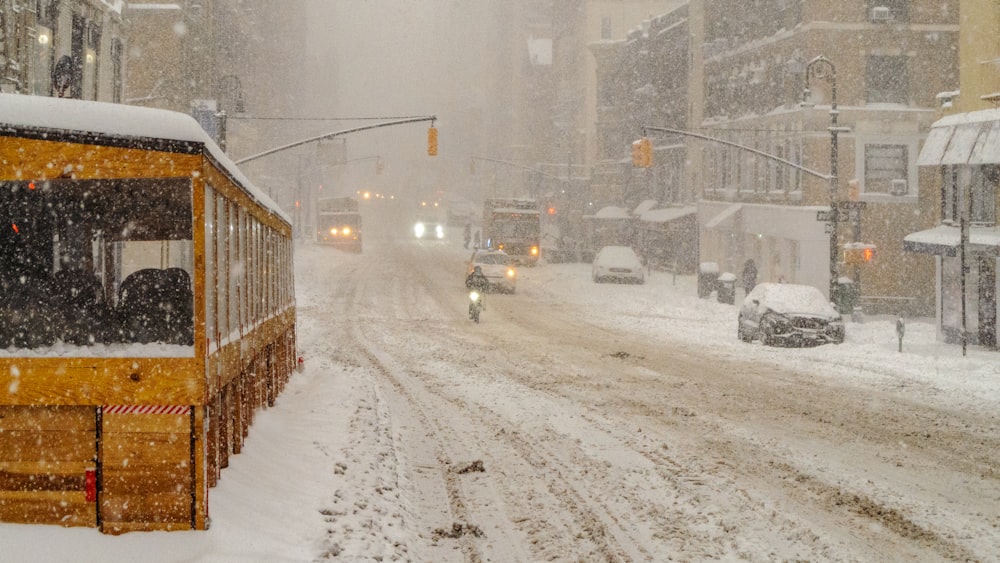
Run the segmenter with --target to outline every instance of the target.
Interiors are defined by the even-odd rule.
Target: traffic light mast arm
[[[832,177],[830,174],[825,174],[805,167],[777,156],[740,144],[725,140],[687,131],[667,128],[648,126],[642,127],[644,137],[647,131],[654,131],[663,132],[696,138],[729,146],[752,153],[759,156],[778,162],[791,167],[818,178],[829,181]]]
[[[348,129],[325,134],[319,136],[298,141],[253,155],[234,161],[234,164],[238,165],[270,155],[279,152],[306,144],[326,139],[330,139],[347,134],[390,126],[428,121],[432,123],[436,120],[436,116],[423,116],[403,119]]]

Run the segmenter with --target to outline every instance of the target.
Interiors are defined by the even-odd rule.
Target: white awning
[[[705,229],[732,229],[734,225],[735,219],[742,208],[742,204],[738,203],[730,205],[711,219],[705,224]]]
[[[654,209],[644,212],[640,217],[640,221],[650,223],[667,223],[683,217],[689,216],[697,213],[697,208],[692,206],[680,207],[658,209]]]
[[[984,110],[948,116],[935,122],[921,150],[917,163],[920,166],[1000,164],[1000,110]]]
[[[904,251],[918,253],[953,257],[958,255],[958,248],[961,243],[961,234],[958,226],[946,225],[939,225],[933,228],[909,234],[904,237],[903,242]],[[973,226],[969,228],[968,251],[996,255],[1000,252],[1000,228],[995,227]]]
[[[924,143],[918,158],[917,166],[939,166],[944,153],[951,138],[953,127],[934,127],[930,131]]]
[[[985,125],[977,143],[973,148],[968,164],[972,165],[995,164],[999,162],[998,156],[1000,156],[1000,121],[995,121]]]

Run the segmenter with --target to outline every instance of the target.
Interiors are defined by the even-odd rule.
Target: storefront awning
[[[904,237],[903,244],[904,251],[918,253],[953,257],[958,255],[958,250],[961,243],[961,234],[958,226],[946,225],[940,225],[931,229],[912,233]],[[974,226],[969,228],[969,241],[967,251],[980,254],[1000,255],[1000,228]]]
[[[984,110],[948,116],[935,122],[921,150],[917,163],[920,166],[1000,164],[1000,110]]]
[[[705,228],[710,230],[719,229],[733,229],[735,224],[736,219],[742,208],[742,204],[736,203],[730,205],[711,219],[705,224]]]
[[[698,208],[691,206],[687,207],[678,207],[658,209],[654,209],[644,212],[640,217],[640,221],[648,223],[667,223],[685,217],[696,214]]]

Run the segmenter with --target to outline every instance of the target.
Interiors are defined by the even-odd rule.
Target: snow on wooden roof
[[[120,104],[38,96],[11,94],[0,94],[0,136],[15,134],[27,134],[32,137],[58,140],[63,137],[77,142],[122,145],[193,154],[205,150],[240,184],[259,202],[290,222],[289,216],[262,191],[253,184],[190,115],[173,111]]]

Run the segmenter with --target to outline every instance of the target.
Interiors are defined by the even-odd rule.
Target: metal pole
[[[302,140],[281,146],[253,155],[234,161],[234,164],[239,165],[282,151],[303,145],[311,142],[315,142],[326,139],[331,139],[343,135],[363,131],[385,127],[418,122],[429,121],[433,122],[437,119],[436,116],[424,116],[420,117],[406,118],[372,125],[364,126],[333,132]]]
[[[838,114],[836,95],[836,71],[835,66],[830,60],[823,56],[817,56],[807,64],[805,75],[805,94],[809,93],[809,82],[812,77],[829,80],[831,87],[831,104],[830,115],[831,123],[829,129],[831,135],[830,154],[829,198],[831,210],[831,222],[829,246],[830,275],[829,296],[833,298],[837,284],[837,265],[839,242],[838,225],[840,218],[840,211],[837,193],[838,181]]]
[[[829,77],[831,84],[831,107],[830,112],[831,124],[830,128],[831,140],[830,189],[830,203],[834,219],[831,230],[830,243],[830,296],[832,297],[837,284],[837,265],[839,241],[838,225],[840,220],[839,213],[839,204],[837,195],[838,183],[838,161],[839,155],[838,132],[838,113],[836,95],[836,74],[833,64],[829,63],[831,70]]]

